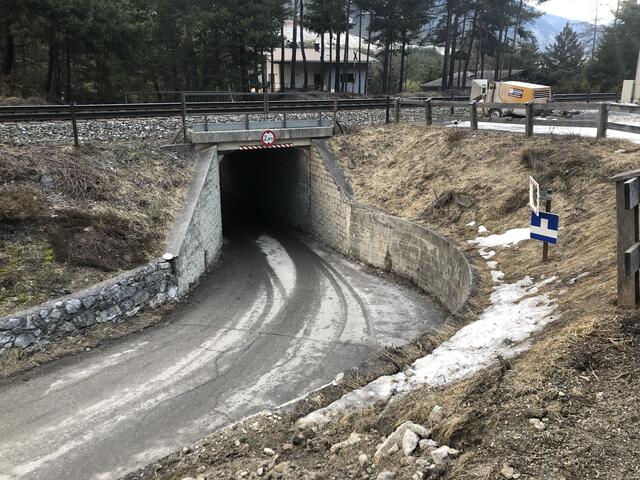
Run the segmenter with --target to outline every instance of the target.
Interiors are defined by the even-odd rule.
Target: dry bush
[[[143,228],[139,228],[127,219],[121,218],[113,214],[94,214],[73,210],[65,210],[58,213],[54,221],[47,229],[57,262],[68,262],[74,265],[96,268],[107,271],[112,271],[131,268],[145,261],[151,242],[151,234]]]
[[[459,142],[463,139],[468,136],[468,132],[460,128],[449,128],[445,130],[446,137],[446,141],[450,144],[455,144]]]
[[[12,222],[29,220],[33,220],[43,213],[46,208],[45,201],[42,194],[33,187],[26,185],[4,185],[0,187],[0,222]]]

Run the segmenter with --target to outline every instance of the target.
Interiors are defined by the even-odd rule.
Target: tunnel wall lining
[[[453,314],[464,306],[472,292],[473,282],[473,271],[465,255],[453,242],[424,226],[382,212],[357,203],[354,198],[352,189],[341,168],[324,140],[314,140],[310,160],[311,198],[311,233],[322,242],[364,263],[389,271],[412,281],[419,287],[439,300]]]

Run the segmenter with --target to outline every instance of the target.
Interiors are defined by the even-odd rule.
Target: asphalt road
[[[285,232],[274,230],[237,233],[226,245],[220,265],[206,277],[194,293],[162,325],[71,358],[60,360],[23,376],[0,383],[0,479],[59,480],[112,479],[144,465],[223,426],[261,410],[282,404],[331,381],[338,373],[367,359],[385,344],[405,342],[440,324],[444,316],[441,309],[414,288],[399,285],[374,275],[358,265]]]

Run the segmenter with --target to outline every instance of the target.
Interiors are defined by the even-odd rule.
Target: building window
[[[340,76],[340,82],[353,83],[355,82],[354,75],[354,73],[341,73]]]

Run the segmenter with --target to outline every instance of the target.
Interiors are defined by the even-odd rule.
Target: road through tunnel
[[[271,224],[278,224],[304,231],[308,229],[310,196],[309,191],[309,175],[308,152],[306,148],[283,148],[281,149],[238,150],[225,154],[220,164],[220,183],[223,230],[227,236],[232,230],[251,226],[261,228]]]

